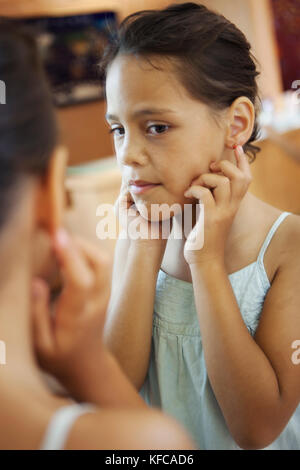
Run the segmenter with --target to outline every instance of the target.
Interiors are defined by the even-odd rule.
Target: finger
[[[201,206],[200,208],[200,212],[198,218],[195,225],[188,236],[187,240],[185,244],[184,249],[185,251],[194,250],[199,250],[203,247],[204,243],[204,219],[205,203],[202,208]]]
[[[124,180],[123,178],[122,181],[119,194],[114,206],[115,214],[118,218],[120,209],[126,209],[129,202],[129,199],[130,195],[128,186]]]
[[[231,162],[227,160],[222,160],[209,166],[213,172],[220,170],[224,176],[225,176],[230,180],[231,192],[231,200],[241,197],[245,193],[245,189],[247,185],[247,179],[241,170]]]
[[[218,162],[215,162],[210,165],[211,170],[215,172],[220,170],[226,176],[230,179],[231,183],[231,200],[239,199],[244,196],[252,179],[250,167],[248,160],[243,150],[242,146],[236,146],[235,153],[237,161],[237,166],[227,160],[222,160]]]
[[[50,296],[49,290],[46,283],[40,279],[34,279],[32,283],[32,302],[31,306],[32,318],[32,323],[34,346],[39,357],[44,360],[54,352],[55,340],[53,326],[53,320],[51,316],[49,304]]]
[[[213,195],[211,191],[207,188],[193,185],[184,193],[185,197],[193,199],[197,199],[202,203],[204,204],[207,209],[211,208],[215,206],[215,203]]]
[[[133,200],[130,192],[129,189],[128,189],[125,188],[120,191],[119,199],[118,197],[117,202],[119,204],[120,210],[127,210],[134,202]]]
[[[197,180],[201,186],[202,185],[211,190],[217,205],[226,204],[230,203],[231,196],[230,179],[223,175],[218,175],[211,173],[205,173],[200,176]]]
[[[95,279],[95,287],[98,289],[105,286],[108,287],[110,282],[111,274],[111,267],[112,263],[110,257],[96,246],[87,240],[82,238],[78,236],[74,236],[74,240],[82,252],[94,273]]]
[[[94,285],[94,276],[91,268],[85,258],[72,239],[72,238],[64,229],[60,228],[54,235],[53,245],[55,253],[62,268],[66,288],[69,290],[73,290],[75,296],[81,293],[81,291],[89,290]]]
[[[240,174],[240,170],[233,163],[228,160],[222,160],[218,162],[214,162],[210,164],[210,168],[214,173],[214,174],[218,171],[220,172],[226,176],[231,179],[238,178]]]
[[[253,179],[252,178],[251,170],[247,155],[245,153],[242,146],[238,145],[235,150],[237,159],[238,159],[238,167],[246,177],[249,182]]]
[[[121,189],[120,194],[114,206],[114,211],[115,215],[119,220],[123,227],[127,227],[129,217],[136,217],[138,214],[131,194],[128,188],[123,185]]]

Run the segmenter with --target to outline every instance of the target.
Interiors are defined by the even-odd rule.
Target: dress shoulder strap
[[[86,413],[95,411],[95,407],[87,403],[82,404],[77,403],[61,407],[56,411],[52,417],[48,426],[41,445],[39,450],[61,450],[63,449],[69,433],[74,423],[78,417]]]
[[[286,211],[282,213],[281,213],[277,219],[275,221],[269,231],[260,250],[257,260],[260,262],[262,262],[266,250],[270,242],[276,231],[279,226],[287,216],[291,214],[291,212]]]

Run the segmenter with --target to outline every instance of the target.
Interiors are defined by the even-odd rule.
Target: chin
[[[135,202],[136,207],[140,214],[143,218],[149,221],[156,222],[162,221],[169,220],[180,213],[182,213],[183,208],[183,204],[178,202],[174,202],[170,203],[164,201],[154,202],[155,201],[150,202],[140,201]]]

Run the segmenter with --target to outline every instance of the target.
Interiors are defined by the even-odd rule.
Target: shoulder
[[[264,256],[264,263],[266,272],[271,285],[275,277],[282,268],[288,266],[290,263],[291,258],[298,258],[300,262],[300,215],[292,213],[288,213],[279,223],[273,232]],[[257,221],[264,229],[264,233],[260,240],[261,247],[267,236],[270,236],[271,229],[285,211],[283,211],[262,201],[259,201],[257,213]]]
[[[160,412],[154,410],[112,409],[100,409],[93,413],[88,413],[79,417],[73,426],[65,446],[66,450],[79,449],[86,450],[109,449],[115,449],[119,450],[124,449],[132,450],[153,449],[195,449],[194,445],[183,429],[173,418],[162,415]]]
[[[286,235],[289,237],[295,237],[297,234],[299,237],[300,231],[300,215],[292,213],[290,213],[286,218],[286,226],[287,230],[286,231]],[[298,245],[299,243],[299,238],[298,240]]]
[[[278,241],[280,244],[280,252],[279,250],[281,265],[282,266],[290,265],[291,261],[293,265],[296,260],[300,265],[300,215],[295,214],[291,213],[286,217],[282,223],[281,222],[282,227],[278,229]]]
[[[273,275],[270,282],[272,286],[280,289],[284,287],[287,293],[290,293],[295,287],[300,275],[300,216],[296,214],[290,213],[280,223],[275,232],[272,240],[270,249],[268,249],[265,258],[266,270],[269,264],[272,268]],[[284,212],[280,212],[279,215],[283,213]]]
[[[292,258],[298,257],[300,254],[300,215],[289,213],[281,221],[274,232],[265,256],[266,265],[270,266],[269,271],[274,274],[271,276],[272,280],[278,269],[279,269],[289,264]],[[270,206],[270,210],[264,213],[265,223],[268,225],[269,229],[277,222],[279,218],[284,212]]]

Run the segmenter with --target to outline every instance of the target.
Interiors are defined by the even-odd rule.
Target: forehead
[[[178,79],[169,60],[156,57],[150,57],[151,63],[145,58],[137,58],[133,56],[119,55],[113,61],[108,70],[106,82],[106,94],[108,106],[118,109],[123,106],[131,106],[136,103],[163,105],[181,105],[189,98],[185,89]]]

